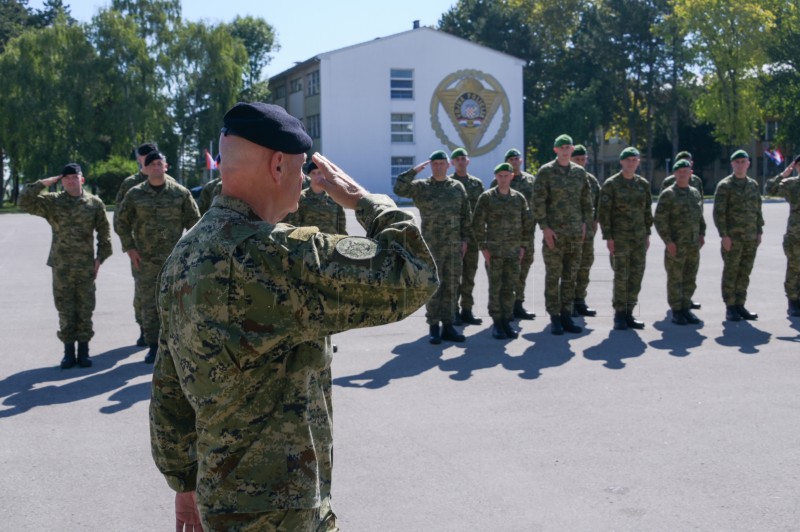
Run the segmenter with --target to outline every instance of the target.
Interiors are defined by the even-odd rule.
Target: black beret
[[[306,173],[310,173],[312,170],[317,169],[318,169],[318,167],[314,161],[310,161],[308,164],[306,169]]]
[[[149,164],[155,160],[160,160],[158,159],[164,160],[166,159],[164,155],[158,151],[154,151],[147,155],[144,162],[144,166],[148,166]]]
[[[136,152],[138,156],[144,156],[154,151],[156,151],[159,149],[155,143],[144,143],[137,148]]]
[[[62,170],[61,176],[77,174],[82,174],[81,167],[76,163],[67,163]]]
[[[299,154],[307,152],[312,147],[312,140],[305,130],[301,121],[288,113],[280,106],[260,102],[248,103],[239,102],[224,115],[222,134],[238,136],[264,147],[289,154]]]

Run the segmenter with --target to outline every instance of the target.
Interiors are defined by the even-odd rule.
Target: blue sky
[[[419,20],[422,26],[435,26],[443,13],[455,4],[457,0],[411,0],[389,1],[367,0],[299,0],[295,1],[257,0],[182,0],[183,17],[190,20],[229,21],[239,15],[250,15],[263,18],[277,30],[280,49],[266,69],[267,76],[271,76],[291,67],[296,62],[303,61],[317,54],[411,29],[414,20]],[[88,22],[98,10],[111,4],[110,0],[63,0],[70,6],[72,15],[80,21]],[[42,7],[42,0],[29,0],[29,6],[35,8]]]

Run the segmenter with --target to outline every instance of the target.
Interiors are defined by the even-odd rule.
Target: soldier
[[[783,196],[790,205],[790,212],[785,235],[783,241],[783,247],[787,260],[787,266],[784,287],[788,302],[787,312],[790,317],[800,317],[800,177],[789,177],[800,162],[800,156],[797,156],[791,164],[780,174],[767,183],[767,194],[774,196]]]
[[[531,239],[525,246],[525,254],[522,260],[518,282],[515,289],[514,318],[522,320],[533,320],[536,314],[526,310],[523,305],[525,297],[527,278],[534,259],[534,243],[535,221],[530,235]],[[512,148],[505,153],[504,160],[512,166],[514,176],[511,182],[511,188],[523,194],[532,212],[533,212],[534,186],[534,176],[522,170],[522,158],[519,150]],[[497,181],[493,180],[489,187],[497,187]]]
[[[223,157],[223,192],[199,224],[182,238],[164,266],[159,283],[162,335],[154,374],[150,412],[152,450],[156,464],[176,493],[176,508],[192,507],[195,495],[205,530],[337,530],[320,470],[331,428],[325,415],[314,419],[324,394],[317,384],[319,371],[330,367],[332,353],[326,336],[345,330],[394,322],[414,313],[434,292],[437,284],[435,263],[411,215],[398,209],[385,195],[372,195],[320,154],[313,157],[325,176],[321,187],[338,203],[355,212],[368,238],[326,234],[276,223],[297,206],[305,154],[312,144],[300,121],[275,105],[239,103],[225,115],[220,147]],[[328,438],[317,439],[325,427]]]
[[[493,321],[492,334],[495,339],[517,338],[519,333],[511,327],[510,323],[513,318],[514,292],[521,262],[525,252],[524,245],[528,242],[533,220],[526,200],[522,194],[510,188],[510,183],[513,177],[513,170],[510,164],[502,163],[495,168],[494,172],[497,185],[479,196],[473,217],[473,232],[486,262],[489,280],[489,314]]]
[[[412,198],[420,213],[422,224],[422,232],[436,261],[441,285],[426,306],[426,318],[429,325],[430,342],[437,345],[443,340],[461,342],[466,338],[453,327],[462,262],[471,234],[471,224],[469,203],[465,189],[461,183],[448,178],[446,173],[449,166],[447,154],[439,149],[431,154],[430,159],[399,175],[394,186],[394,193],[399,196]],[[432,177],[415,181],[415,176],[431,163]]]
[[[76,340],[78,344],[77,363],[80,367],[91,367],[88,343],[93,336],[92,315],[95,305],[95,280],[100,266],[112,253],[110,230],[104,204],[99,198],[84,191],[82,187],[84,180],[80,166],[71,162],[64,167],[62,174],[37,181],[26,186],[19,198],[19,205],[22,210],[46,219],[52,230],[52,241],[47,264],[52,268],[54,301],[59,315],[58,337],[64,344],[64,356],[60,364],[61,368],[68,369],[76,364]],[[59,193],[46,193],[47,188],[60,181],[65,189]],[[94,248],[95,232],[97,236],[96,254]]]
[[[722,296],[726,306],[726,321],[756,320],[759,315],[749,312],[745,307],[749,279],[755,259],[757,248],[761,242],[764,222],[761,209],[762,201],[758,183],[746,175],[750,165],[749,155],[743,150],[737,150],[730,157],[733,174],[720,181],[716,187],[713,212],[714,222],[721,238],[721,251],[724,265],[722,276]]]
[[[347,235],[345,214],[342,206],[336,203],[322,188],[321,182],[322,172],[312,160],[307,167],[307,171],[310,178],[310,187],[302,190],[300,196],[297,211],[288,215],[284,221],[295,226],[314,226],[324,233]]]
[[[573,306],[573,317],[581,316],[588,317],[596,317],[596,310],[588,307],[585,300],[590,279],[590,271],[594,261],[594,237],[597,231],[598,223],[598,207],[600,186],[598,181],[593,174],[586,172],[590,191],[593,214],[592,222],[587,224],[585,237],[581,251],[581,261],[576,275],[575,294],[575,300]],[[585,146],[579,144],[575,147],[569,160],[585,169],[587,161],[587,152]]]
[[[574,149],[573,140],[567,135],[560,135],[555,140],[553,149],[557,158],[539,168],[535,180],[534,204],[533,215],[543,231],[543,245],[542,252],[545,264],[545,298],[546,308],[551,320],[551,333],[558,336],[565,332],[580,333],[583,329],[572,322],[572,305],[575,298],[575,278],[581,259],[580,255],[588,224],[592,223],[593,216],[590,191],[586,172],[582,167],[569,160]]]
[[[459,286],[459,295],[461,302],[461,312],[456,314],[454,322],[457,325],[465,324],[476,325],[482,324],[482,319],[475,317],[472,310],[474,304],[473,293],[475,276],[477,271],[479,250],[478,245],[473,235],[468,242],[467,249],[463,259],[461,282]],[[473,213],[479,196],[484,192],[483,181],[467,173],[467,168],[470,162],[467,151],[463,148],[457,148],[451,154],[451,159],[455,172],[447,177],[462,184],[466,191],[469,203],[470,213]]]
[[[141,311],[145,342],[150,347],[144,361],[152,365],[157,354],[159,326],[156,305],[156,278],[167,257],[185,229],[191,228],[199,219],[199,212],[190,192],[174,181],[165,179],[167,164],[164,155],[156,151],[146,156],[144,169],[148,179],[132,188],[125,196],[120,206],[115,223],[115,230],[120,237],[123,250],[127,253],[136,272],[135,281],[135,298]]]
[[[601,187],[598,217],[603,239],[607,241],[611,264],[614,273],[613,306],[615,311],[614,322],[614,329],[623,330],[628,328],[643,329],[645,323],[633,317],[633,310],[637,304],[646,262],[646,257],[653,220],[650,186],[647,180],[635,173],[640,163],[640,153],[634,146],[623,149],[619,157],[622,171],[608,178]]]
[[[699,265],[700,249],[704,244],[706,226],[703,216],[703,199],[698,190],[689,185],[692,172],[690,161],[681,158],[672,167],[676,179],[673,185],[663,190],[659,196],[654,219],[656,230],[665,244],[664,262],[667,274],[667,291],[668,303],[672,312],[672,322],[679,325],[696,324],[701,321],[691,311],[691,298],[696,288],[696,278]]]
[[[201,216],[208,211],[214,198],[221,193],[221,176],[210,180],[202,188],[197,201],[197,205]],[[218,153],[214,160],[215,161],[216,168],[219,168],[219,164],[221,160],[220,156]]]

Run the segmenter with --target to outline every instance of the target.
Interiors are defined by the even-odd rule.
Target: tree
[[[239,99],[243,101],[265,101],[269,93],[266,82],[263,78],[264,69],[272,59],[271,53],[280,49],[276,39],[274,28],[262,19],[249,16],[243,17],[237,16],[230,25],[229,32],[242,43],[247,53],[247,68],[244,73],[243,88]]]

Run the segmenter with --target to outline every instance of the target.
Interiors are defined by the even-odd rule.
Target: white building
[[[465,147],[470,154],[469,172],[488,184],[493,178],[493,168],[502,161],[506,150],[513,147],[523,151],[523,113],[522,60],[434,29],[424,27],[321,54],[270,78],[271,100],[302,120],[314,142],[312,150],[321,152],[342,167],[372,192],[392,195],[392,181],[399,173],[426,160],[433,151],[444,148],[448,154],[457,147]]]

